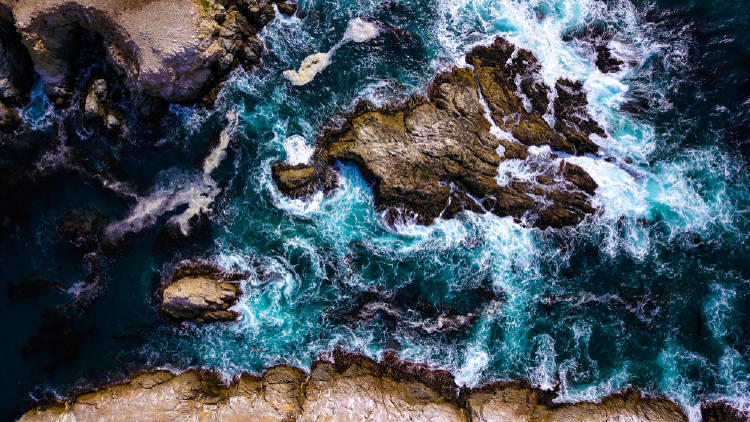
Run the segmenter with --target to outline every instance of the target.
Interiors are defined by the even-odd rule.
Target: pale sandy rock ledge
[[[170,103],[194,100],[205,93],[218,78],[239,63],[252,65],[259,61],[263,46],[255,34],[275,15],[271,0],[55,0],[0,0],[3,8],[10,10],[16,28],[33,61],[35,71],[41,76],[45,90],[57,105],[64,106],[72,94],[71,77],[74,72],[74,60],[81,37],[100,37],[108,65],[121,77],[136,103],[143,103],[153,97]]]
[[[22,416],[18,421],[167,421],[182,420],[205,421],[395,421],[632,421],[687,421],[686,415],[678,405],[668,399],[644,395],[632,389],[606,397],[599,403],[586,402],[567,404],[552,403],[553,393],[532,388],[523,382],[498,382],[477,389],[459,388],[448,372],[400,361],[391,353],[387,353],[380,363],[361,356],[336,350],[329,360],[315,361],[309,374],[297,368],[281,365],[267,369],[260,377],[242,373],[227,385],[212,371],[189,370],[180,374],[164,371],[142,373],[127,381],[74,397],[70,400],[32,409]]]

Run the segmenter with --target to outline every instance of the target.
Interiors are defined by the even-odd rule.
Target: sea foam
[[[327,68],[331,63],[332,57],[336,50],[345,43],[350,41],[360,43],[371,40],[379,35],[379,29],[377,25],[359,18],[354,18],[348,22],[347,28],[342,39],[337,43],[327,52],[317,52],[309,55],[302,61],[298,70],[286,70],[282,73],[294,86],[301,86],[306,84],[313,80],[317,74]]]

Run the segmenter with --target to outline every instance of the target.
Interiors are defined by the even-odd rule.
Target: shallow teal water
[[[68,299],[69,293],[6,305],[24,323],[3,325],[14,382],[6,385],[13,397],[37,397],[49,390],[63,392],[79,380],[99,380],[145,366],[208,366],[232,374],[283,362],[306,367],[319,354],[340,346],[376,357],[387,348],[399,349],[400,357],[452,370],[461,384],[476,385],[487,379],[523,377],[544,388],[560,387],[559,400],[593,399],[629,385],[676,398],[697,421],[700,400],[725,399],[746,410],[750,404],[750,272],[748,236],[748,107],[747,22],[740,5],[721,8],[705,5],[637,4],[588,0],[526,2],[495,0],[333,2],[303,1],[297,18],[276,18],[262,33],[269,50],[260,69],[234,72],[213,112],[176,108],[164,124],[164,138],[157,143],[118,146],[130,175],[138,172],[142,192],[156,181],[191,180],[210,134],[228,124],[226,114],[233,109],[240,117],[232,145],[214,178],[227,186],[216,202],[212,236],[174,251],[151,252],[157,228],[141,232],[121,258],[104,261],[106,284],[101,296],[75,318],[75,327],[89,332],[75,360],[49,372],[40,371],[40,360],[18,358],[18,351],[40,323],[40,310]],[[281,197],[270,179],[270,164],[300,154],[286,138],[300,134],[309,145],[333,116],[348,109],[361,97],[382,104],[422,91],[437,71],[455,65],[472,45],[486,42],[501,34],[540,57],[548,84],[562,76],[584,80],[592,112],[611,135],[600,143],[612,163],[591,157],[573,158],[600,184],[595,200],[602,212],[577,228],[542,231],[516,226],[511,219],[468,214],[427,227],[405,224],[390,228],[373,209],[372,191],[354,166],[341,163],[342,188],[305,202]],[[2,267],[14,262],[10,278],[21,278],[35,270],[70,287],[86,273],[79,258],[56,239],[56,221],[68,209],[82,203],[93,205],[110,219],[120,218],[130,206],[74,179],[62,181],[32,204],[34,215],[21,231],[3,238]],[[238,309],[242,316],[237,324],[193,327],[183,332],[161,322],[155,314],[152,293],[157,279],[178,259],[197,255],[214,256],[221,266],[250,271]],[[334,47],[354,16],[378,22],[384,28],[376,39],[365,43],[344,43],[333,55],[332,64],[305,87],[292,87],[280,73],[297,67],[306,55]],[[633,63],[619,74],[604,76],[595,69],[592,52],[564,35],[594,25],[612,28],[617,53]],[[440,316],[468,315],[471,322],[457,330],[436,330]],[[390,305],[365,320],[351,320],[366,299]],[[252,262],[259,262],[270,276],[258,275]],[[144,150],[158,161],[137,159]],[[145,168],[135,162],[159,162]]]

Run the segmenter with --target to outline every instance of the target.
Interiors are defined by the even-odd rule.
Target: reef
[[[208,263],[196,261],[183,264],[175,269],[161,292],[161,303],[159,311],[169,322],[180,323],[188,320],[206,323],[221,321],[234,321],[239,314],[229,308],[236,304],[242,293],[237,281],[247,277],[243,274],[227,273]]]
[[[84,421],[121,421],[134,419],[156,421],[183,420],[217,420],[310,421],[314,420],[411,421],[571,421],[687,421],[686,415],[676,403],[664,398],[648,396],[631,389],[609,395],[599,402],[553,403],[554,393],[534,388],[524,382],[498,382],[474,389],[456,386],[451,373],[421,365],[400,361],[394,353],[387,352],[380,362],[337,349],[327,357],[313,362],[309,374],[297,368],[285,365],[272,366],[259,376],[243,373],[227,384],[216,372],[194,369],[177,374],[164,370],[138,374],[131,379],[62,401],[42,405],[25,413],[19,420],[24,422],[69,420]]]
[[[595,210],[590,200],[598,185],[582,168],[559,157],[558,152],[577,155],[598,152],[593,136],[606,137],[606,133],[587,113],[587,100],[581,83],[564,79],[556,82],[554,101],[550,99],[552,90],[541,78],[541,66],[531,52],[517,48],[498,36],[492,45],[476,47],[465,56],[472,68],[457,68],[437,75],[424,96],[416,96],[399,105],[389,105],[377,108],[366,102],[359,103],[339,128],[327,130],[318,140],[310,164],[275,163],[272,167],[272,176],[282,193],[295,197],[304,197],[320,189],[329,190],[336,186],[335,164],[339,161],[355,163],[373,188],[376,208],[385,212],[388,221],[409,220],[428,225],[438,218],[448,219],[465,210],[514,217],[530,225],[542,228],[576,225]],[[505,165],[527,166],[534,174],[534,178],[521,180],[511,171],[503,172]]]

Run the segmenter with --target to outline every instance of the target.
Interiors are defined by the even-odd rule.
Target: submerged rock
[[[118,128],[121,124],[121,118],[116,115],[118,114],[110,102],[110,97],[108,85],[106,79],[95,79],[91,84],[85,97],[83,106],[84,118],[90,122],[98,122],[103,124],[107,129],[112,130]]]
[[[91,248],[97,245],[100,240],[102,228],[101,225],[102,215],[97,211],[90,208],[72,210],[66,213],[59,222],[57,230],[61,237],[76,247]]]
[[[291,165],[278,163],[271,167],[273,178],[282,193],[295,197],[304,197],[322,188],[329,189],[334,185],[331,167],[338,161],[354,162],[373,187],[377,209],[387,211],[386,216],[391,222],[402,218],[429,225],[435,218],[451,218],[463,210],[523,218],[541,228],[575,225],[594,210],[589,200],[597,185],[584,170],[551,154],[531,159],[527,146],[543,146],[573,154],[595,153],[598,148],[589,135],[607,136],[586,111],[586,98],[580,83],[564,80],[558,81],[554,108],[555,124],[552,128],[544,117],[550,112],[550,88],[541,80],[539,64],[530,52],[516,48],[501,37],[490,46],[479,46],[467,54],[467,60],[475,69],[459,68],[437,75],[424,98],[415,97],[400,105],[377,108],[361,102],[348,117],[340,129],[327,131],[319,140],[310,164]],[[534,181],[512,179],[499,184],[499,166],[510,159],[522,161],[538,175]]]
[[[166,370],[140,374],[128,381],[75,397],[68,401],[31,409],[18,420],[23,422],[68,420],[85,421],[122,421],[134,419],[156,421],[215,419],[219,420],[310,421],[321,420],[344,421],[562,421],[641,421],[684,422],[688,419],[678,405],[668,399],[645,396],[634,390],[611,394],[599,403],[588,402],[552,404],[553,393],[536,389],[523,382],[502,382],[475,389],[457,387],[450,373],[425,366],[399,361],[393,353],[386,353],[382,362],[336,350],[332,355],[332,360],[315,360],[309,374],[290,366],[280,365],[269,368],[260,376],[242,374],[226,385],[215,373],[199,370],[190,370],[177,375]]]
[[[615,73],[619,71],[624,62],[618,59],[612,55],[610,48],[606,45],[598,45],[594,48],[597,54],[597,58],[595,63],[598,69],[603,73]]]
[[[160,306],[160,313],[168,320],[177,323],[188,320],[206,323],[220,321],[234,321],[239,314],[228,309],[236,304],[242,293],[236,281],[245,277],[240,274],[227,274],[211,264],[197,262],[184,265],[177,268],[162,291],[162,302]]]
[[[289,16],[293,16],[295,13],[297,9],[297,5],[298,4],[289,2],[283,1],[276,3],[278,10],[284,15]]]

